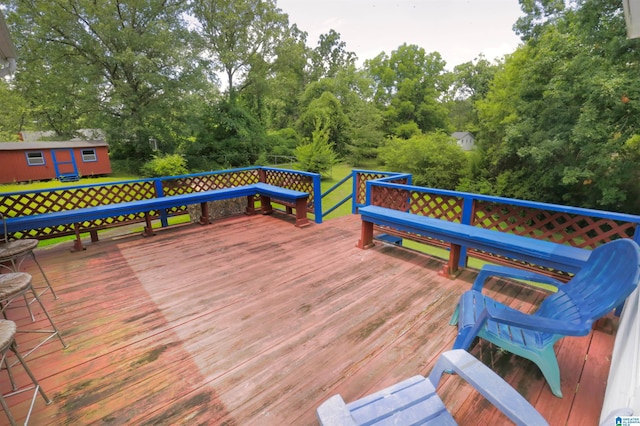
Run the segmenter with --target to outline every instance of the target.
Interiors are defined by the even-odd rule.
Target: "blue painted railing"
[[[555,242],[582,248],[592,249],[608,241],[619,238],[631,238],[640,244],[640,232],[636,231],[640,223],[640,216],[621,213],[477,194],[422,187],[411,185],[411,176],[398,174],[380,177],[385,172],[357,171],[363,175],[353,180],[364,182],[365,190],[354,197],[354,211],[361,205],[376,205],[436,218]],[[492,254],[473,251],[469,256],[487,260],[495,259]],[[448,244],[424,238],[420,242],[447,248]],[[467,252],[463,252],[460,263],[463,267],[467,261]],[[361,191],[362,183],[360,183],[357,191]]]
[[[322,194],[322,199],[324,200],[326,196],[327,196],[340,187],[345,184],[353,178],[353,172],[342,179]],[[345,203],[353,198],[353,193],[349,193],[347,196],[340,200],[334,205],[325,211],[323,213],[323,217],[327,216]]]
[[[7,217],[15,217],[81,208],[130,201],[138,199],[147,199],[250,184],[259,182],[263,182],[286,188],[309,193],[308,211],[313,215],[316,223],[322,223],[322,204],[320,180],[320,174],[294,170],[265,167],[247,167],[185,175],[111,182],[50,188],[37,191],[23,191],[0,193],[0,212]],[[33,230],[23,235],[15,235],[16,238],[27,236],[42,239],[74,234],[73,224],[66,226]],[[128,216],[96,221],[86,228],[100,229],[144,221],[144,215],[133,214]],[[180,206],[166,211],[156,212],[156,216],[161,220],[162,226],[168,226],[167,217],[186,213],[186,206]]]

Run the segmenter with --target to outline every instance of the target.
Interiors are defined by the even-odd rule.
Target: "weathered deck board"
[[[367,251],[355,248],[360,229],[358,217],[345,217],[299,230],[285,218],[256,216],[226,219],[204,227],[194,225],[159,231],[155,237],[143,238],[133,235],[89,244],[85,252],[69,253],[67,245],[38,250],[38,256],[60,297],[56,302],[48,294],[43,297],[70,347],[64,351],[54,339],[26,359],[55,403],[49,406],[38,400],[31,424],[135,423],[140,424],[315,424],[315,409],[324,399],[340,392],[347,402],[415,374],[428,374],[440,352],[451,348],[457,328],[447,325],[461,293],[470,287],[476,273],[468,270],[453,281],[438,274],[445,262],[401,248],[380,245]],[[565,398],[554,398],[535,365],[482,342],[471,350],[528,398],[552,425],[597,425],[614,337],[597,330],[590,337],[565,339],[557,345]],[[444,377],[439,391],[460,424],[500,424],[505,419],[458,377]],[[503,281],[492,281],[486,288],[495,298],[525,311],[533,309],[544,293]],[[8,400],[19,418],[27,411],[25,396]],[[32,327],[23,308],[9,313],[23,327]],[[21,349],[34,343],[29,335],[18,336]],[[40,279],[27,260],[25,267]]]

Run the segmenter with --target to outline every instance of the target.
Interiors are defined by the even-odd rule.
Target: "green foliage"
[[[457,145],[453,138],[442,132],[436,132],[427,134],[415,136],[407,140],[399,138],[391,138],[385,145],[379,149],[379,156],[384,162],[388,170],[412,173],[416,185],[454,190],[465,175],[468,166],[466,155]]]
[[[14,78],[0,81],[0,99],[4,114],[0,119],[0,139],[15,140],[18,130],[54,130],[59,138],[72,137],[78,128],[100,128],[106,132],[113,169],[135,174],[154,155],[150,142],[155,141],[161,153],[180,153],[192,172],[266,162],[275,155],[298,155],[308,169],[326,170],[338,155],[356,165],[374,160],[379,152],[389,168],[414,172],[417,183],[532,200],[640,213],[639,155],[640,125],[640,43],[626,39],[620,0],[519,0],[524,15],[515,25],[524,42],[514,53],[493,64],[481,56],[448,72],[440,55],[406,43],[389,53],[382,53],[357,69],[354,55],[333,29],[320,36],[316,48],[308,48],[307,34],[290,23],[274,0],[195,0],[131,0],[126,2],[79,0],[60,2],[7,0],[4,10],[19,53],[19,66]],[[451,130],[473,131],[479,149],[463,158],[445,140]],[[200,24],[189,28],[183,17],[189,12]],[[222,103],[219,90],[229,90]],[[225,85],[218,83],[219,73],[224,74]]]
[[[148,144],[151,137],[164,143],[178,132],[182,117],[175,117],[184,108],[178,107],[183,98],[182,93],[198,91],[203,80],[195,61],[187,55],[189,43],[188,31],[182,15],[185,11],[185,2],[178,0],[130,0],[124,7],[120,2],[108,1],[97,3],[90,0],[75,0],[72,5],[59,2],[35,2],[20,0],[10,0],[7,19],[11,22],[12,32],[21,58],[15,79],[16,87],[29,103],[28,119],[30,125],[40,130],[53,130],[62,137],[68,137],[80,128],[94,127],[101,128],[107,133],[114,158],[125,159],[134,156],[144,162],[151,154]],[[165,132],[168,126],[173,131]]]
[[[392,134],[394,129],[403,124],[415,122],[422,132],[431,132],[437,130],[449,130],[448,111],[439,98],[446,88],[449,79],[445,71],[445,63],[437,52],[427,54],[424,49],[415,45],[403,45],[389,55],[382,53],[373,59],[365,61],[365,67],[373,79],[374,83],[374,101],[383,112],[385,123],[385,130],[387,134]]]
[[[413,120],[405,123],[400,124],[393,129],[393,135],[400,138],[405,139],[409,139],[415,136],[418,136],[422,134],[422,132],[417,124]]]
[[[359,167],[363,162],[377,157],[377,150],[384,140],[384,135],[381,129],[382,123],[382,117],[380,113],[373,104],[365,102],[359,102],[348,115],[350,126],[348,130],[348,142],[346,148],[346,158],[348,162],[354,166]]]
[[[486,97],[476,103],[480,118],[480,141],[484,154],[483,167],[476,170],[472,180],[483,185],[490,182],[496,195],[618,211],[638,212],[640,191],[636,184],[637,158],[626,147],[627,141],[632,140],[640,124],[640,55],[636,43],[625,38],[623,17],[618,2],[607,0],[586,0],[574,9],[566,9],[552,2],[527,2],[533,19],[531,30],[526,35],[527,42],[505,61],[504,68],[497,71]]]
[[[186,174],[188,173],[187,167],[187,163],[184,157],[178,154],[172,154],[168,155],[161,155],[153,156],[152,160],[148,161],[141,169],[143,176],[148,177],[153,177],[174,176]]]
[[[312,80],[319,80],[322,78],[334,78],[343,70],[351,66],[355,63],[356,57],[355,53],[346,50],[346,43],[340,39],[340,34],[332,29],[328,33],[320,35],[317,47],[313,51],[311,57],[313,67]]]
[[[314,138],[313,133],[318,131],[318,123],[322,123],[322,126],[327,132],[328,141],[334,146],[337,152],[344,153],[347,140],[347,133],[348,119],[338,98],[331,92],[325,91],[317,98],[312,100],[301,116],[299,122],[300,133],[305,137],[310,138]]]
[[[244,167],[254,164],[260,154],[265,138],[265,131],[260,122],[238,103],[227,101],[222,101],[211,108],[202,131],[193,139],[189,140],[182,144],[179,150],[186,158],[190,169],[196,171],[202,171],[233,167]]]
[[[476,105],[485,99],[493,81],[497,71],[504,65],[500,62],[490,63],[482,54],[472,61],[458,65],[454,68],[454,72],[450,75],[451,81],[451,85],[447,94],[447,106],[449,110],[449,116],[453,129],[460,131],[467,131],[477,134],[480,126]]]
[[[226,75],[230,102],[234,102],[235,91],[242,91],[245,87],[240,84],[254,67],[268,65],[267,60],[273,57],[278,41],[283,33],[287,30],[287,16],[278,9],[275,0],[196,0],[191,2],[191,12],[200,22],[199,35],[208,55],[216,59],[209,62],[214,69]]]
[[[329,140],[329,129],[321,120],[317,120],[315,129],[310,142],[296,148],[295,155],[302,169],[311,172],[326,174],[337,161],[337,157]]]
[[[23,97],[16,91],[11,89],[4,78],[0,78],[0,105],[2,105],[2,114],[0,114],[0,141],[7,142],[19,140],[18,133],[22,130],[23,118],[25,111],[27,108],[27,104]]]
[[[266,143],[265,145],[266,153],[274,155],[287,156],[293,156],[296,148],[300,143],[301,139],[295,129],[289,128],[285,128],[279,130],[267,132],[266,138],[265,139]]]

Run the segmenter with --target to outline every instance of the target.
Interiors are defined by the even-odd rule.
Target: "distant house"
[[[103,141],[65,141],[63,142],[0,142],[0,183],[7,183],[54,179],[67,180],[77,180],[79,176],[105,175],[112,172],[108,155],[108,144]]]
[[[475,139],[473,135],[469,132],[455,132],[451,135],[457,140],[458,147],[459,145],[464,151],[468,151],[472,150],[475,146]]]

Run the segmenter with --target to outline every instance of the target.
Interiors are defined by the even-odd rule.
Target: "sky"
[[[419,45],[428,53],[439,52],[451,71],[454,66],[474,60],[481,52],[490,60],[514,52],[520,41],[511,28],[522,14],[518,0],[277,0],[278,7],[289,16],[290,24],[296,23],[299,29],[308,33],[308,45],[315,48],[320,34],[327,34],[331,28],[338,32],[348,51],[354,51],[358,57],[358,65],[382,52],[389,54],[404,43]]]

